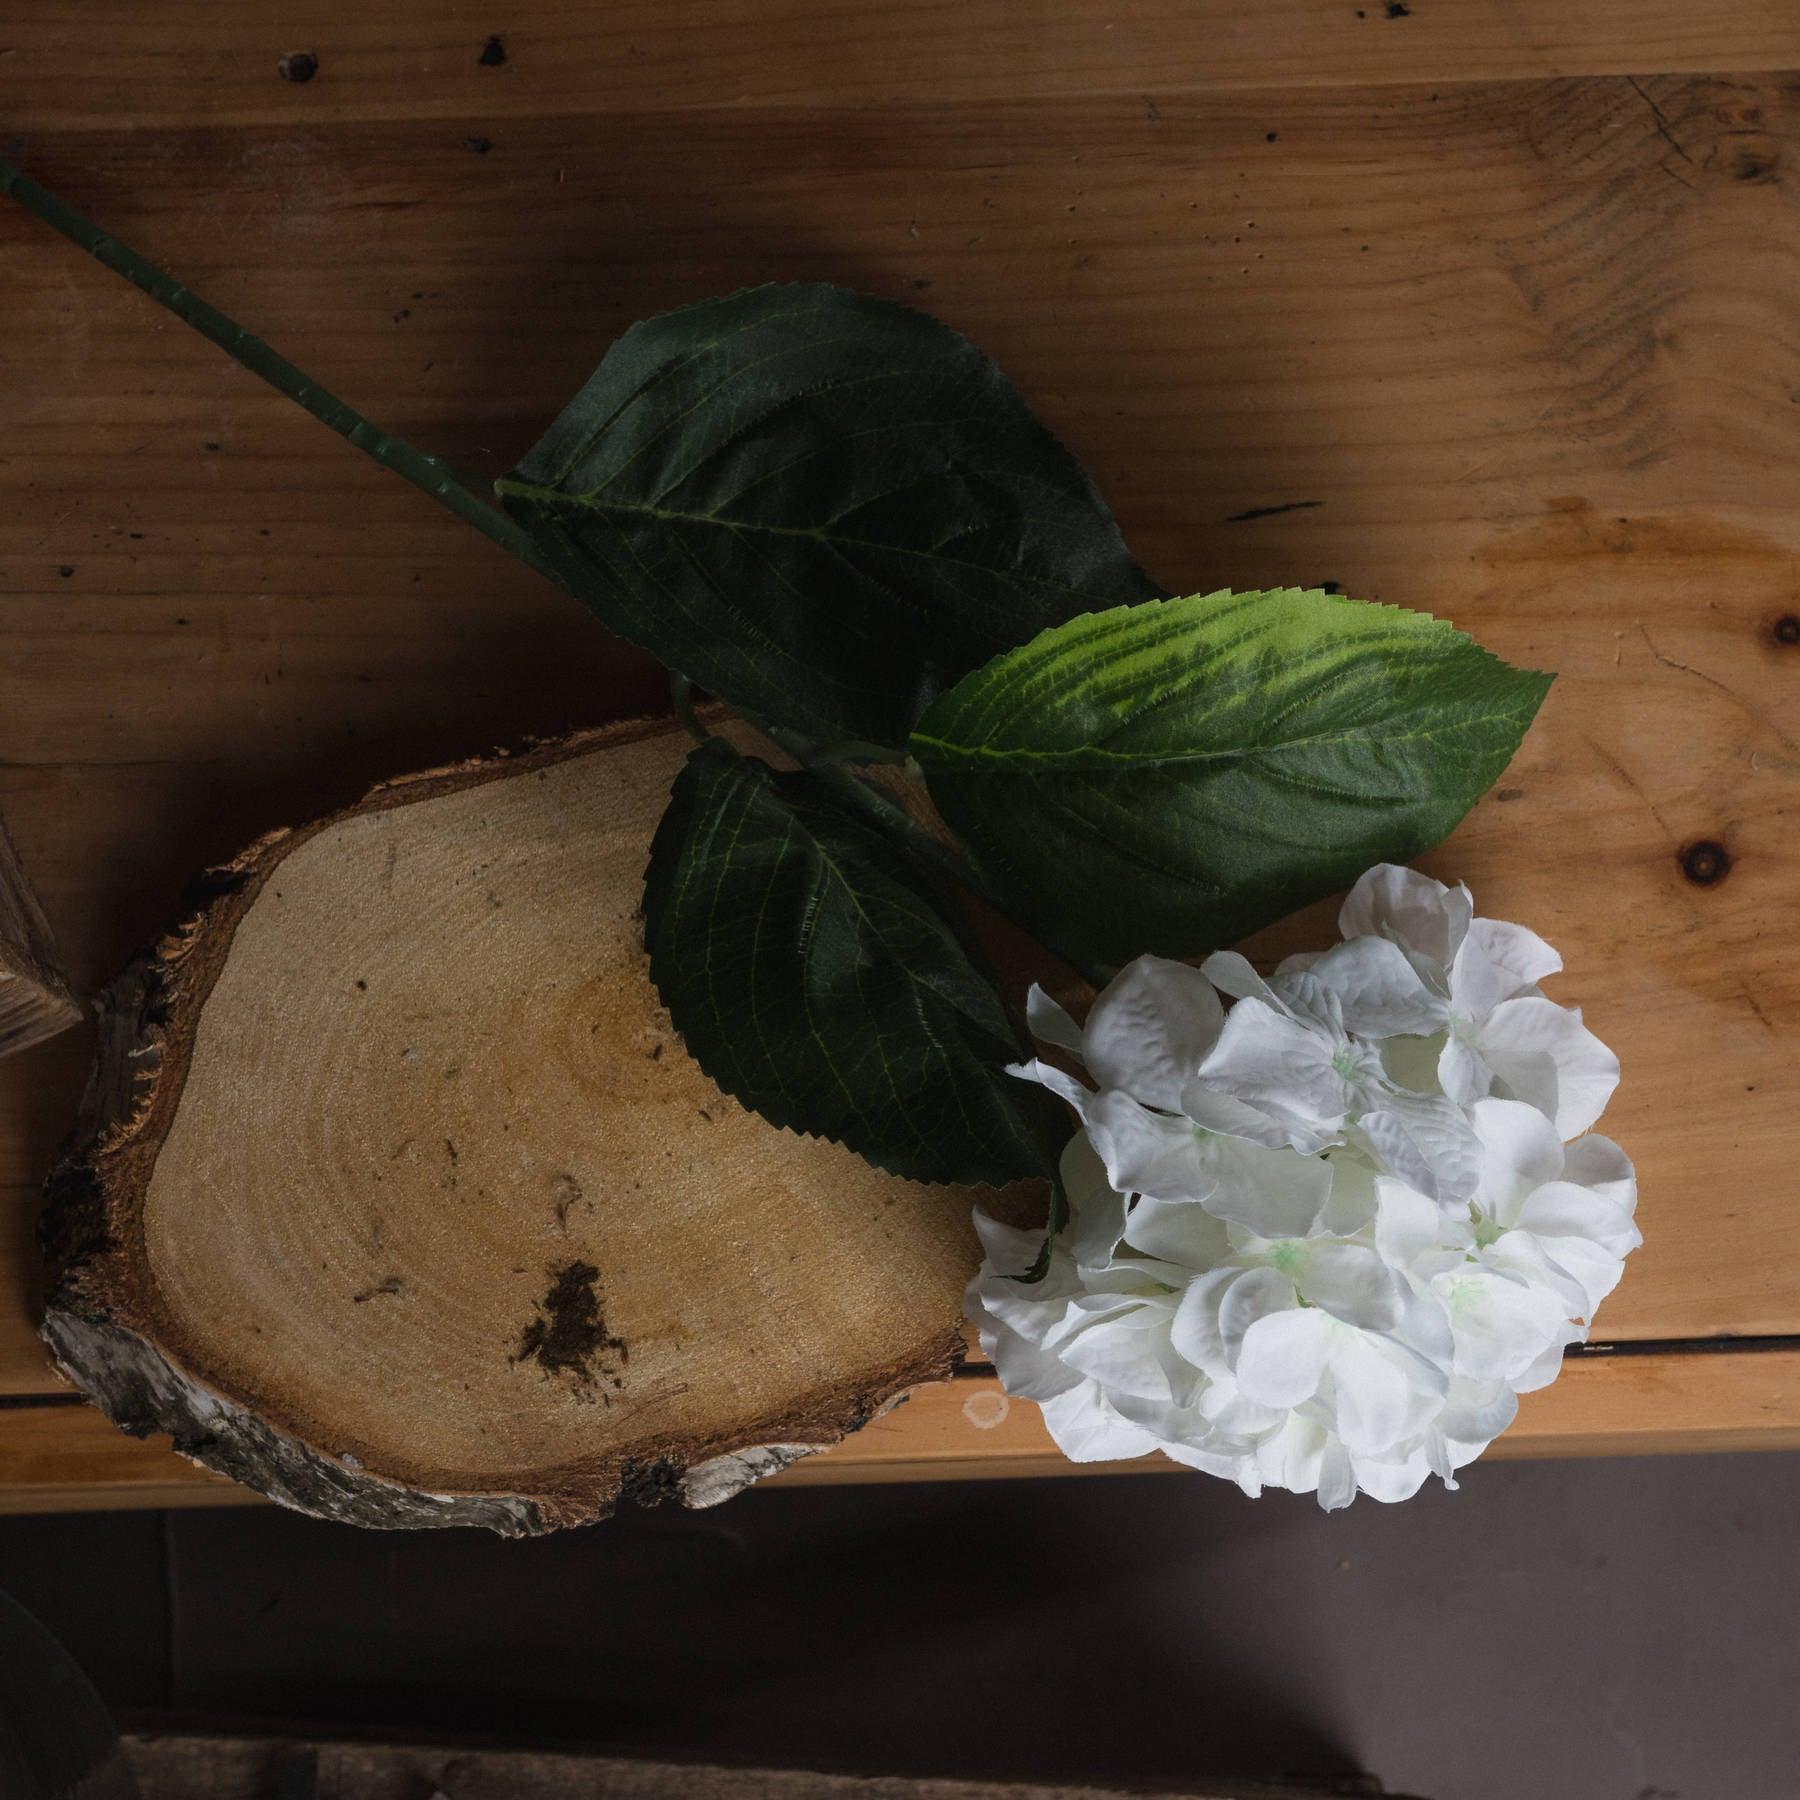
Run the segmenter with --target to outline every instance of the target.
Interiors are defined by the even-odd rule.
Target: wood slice
[[[514,1535],[603,1517],[621,1496],[707,1505],[855,1429],[916,1384],[949,1375],[960,1357],[960,1292],[977,1262],[967,1192],[897,1181],[837,1145],[780,1132],[721,1094],[684,1051],[648,980],[637,908],[648,843],[689,743],[666,727],[636,725],[391,783],[332,819],[264,839],[211,878],[211,902],[110,989],[83,1126],[50,1183],[44,1241],[53,1276],[43,1332],[59,1364],[128,1432],[169,1431],[181,1452],[308,1513],[373,1526],[476,1524]]]
[[[28,882],[3,822],[0,818],[0,1057],[23,1049],[78,1022],[82,1012],[68,990],[47,921]]]

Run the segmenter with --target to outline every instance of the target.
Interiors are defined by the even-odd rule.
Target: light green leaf
[[[1404,861],[1445,837],[1509,762],[1551,679],[1506,665],[1462,633],[1426,615],[1307,590],[1193,596],[1091,614],[1055,628],[967,677],[927,709],[910,744],[941,814],[1045,938],[1067,951],[1118,964],[1144,952],[1187,956],[1226,944],[1353,880],[1375,861]]]
[[[1053,1173],[1071,1128],[1063,1110],[1042,1088],[1006,1075],[1003,1066],[1030,1054],[1018,1029],[916,871],[890,840],[808,772],[780,773],[714,739],[691,753],[653,842],[643,905],[652,976],[690,1052],[720,1087],[779,1126],[840,1141],[880,1168],[923,1181],[996,1184]]]
[[[613,345],[593,377],[498,492],[565,584],[615,630],[745,713],[822,739],[849,738],[895,748],[936,692],[1046,626],[1088,610],[1141,600],[1157,591],[1136,567],[1091,480],[982,351],[927,314],[825,285],[765,286],[638,323]]]

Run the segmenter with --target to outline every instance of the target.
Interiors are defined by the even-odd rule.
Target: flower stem
[[[464,477],[437,458],[422,453],[396,435],[383,432],[249,332],[7,162],[0,159],[0,195],[4,193],[201,334],[243,366],[389,470],[414,485],[528,565],[555,581],[557,577],[529,535]]]
[[[692,683],[687,677],[671,671],[670,680],[670,692],[673,709],[695,742],[702,745],[710,741],[713,734],[702,724],[694,708],[692,696]]]
[[[886,788],[822,756],[812,741],[785,728],[758,721],[758,729],[824,783],[881,824],[915,856],[978,898],[993,910],[1022,927],[1096,989],[1104,987],[1117,970],[1085,961],[1059,945],[1053,933],[1022,911],[1018,903],[996,889],[967,858],[921,823]]]

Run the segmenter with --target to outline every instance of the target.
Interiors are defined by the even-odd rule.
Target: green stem
[[[554,581],[558,578],[526,531],[442,461],[421,452],[395,435],[383,432],[257,338],[7,162],[0,160],[0,194],[5,194],[211,341],[237,362],[352,443],[380,465],[408,481],[522,561]]]
[[[819,779],[864,812],[873,816],[890,834],[902,840],[910,850],[996,910],[1004,912],[1003,902],[974,867],[924,826],[885,789],[837,764],[809,739],[786,728],[759,722],[758,729]]]
[[[1023,927],[1096,989],[1104,987],[1117,970],[1083,961],[1062,947],[1033,920],[1021,914],[1018,904],[994,888],[973,864],[914,817],[886,788],[824,758],[812,741],[785,728],[758,721],[758,729],[828,786],[878,821],[922,861],[938,870],[1000,914]]]
[[[691,681],[680,673],[671,672],[670,679],[671,702],[677,715],[697,744],[706,744],[713,735],[701,722],[693,706]]]

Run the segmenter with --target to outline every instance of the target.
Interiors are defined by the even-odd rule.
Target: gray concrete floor
[[[588,1531],[518,1545],[458,1534],[365,1534],[266,1511],[0,1520],[0,1581],[61,1635],[115,1707],[129,1714],[496,1734],[668,1755],[900,1772],[1132,1779],[1363,1771],[1428,1800],[1796,1800],[1800,1795],[1800,1455],[1477,1466],[1460,1492],[1327,1517],[1288,1495],[1252,1502],[1204,1478],[1152,1476],[752,1494],[710,1514],[636,1513]]]

